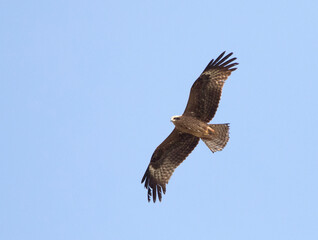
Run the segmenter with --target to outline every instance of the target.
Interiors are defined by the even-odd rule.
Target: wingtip
[[[163,185],[160,184],[152,181],[151,180],[148,175],[148,169],[147,169],[141,181],[141,183],[145,182],[144,186],[147,190],[147,198],[148,202],[151,202],[151,198],[154,203],[155,203],[157,199],[157,195],[159,200],[161,203],[162,197],[162,192],[164,195],[166,191],[166,187],[165,184]]]
[[[228,57],[229,57],[233,55],[233,52],[231,52],[227,55],[225,56]]]
[[[159,184],[155,185],[156,186],[146,185],[145,183],[145,187],[147,190],[147,198],[148,202],[151,202],[151,200],[155,203],[158,197],[159,202],[163,201],[162,200],[162,195],[166,193],[166,187]],[[146,182],[147,184],[147,179]]]
[[[230,54],[225,55],[226,51],[223,51],[215,60],[213,59],[211,60],[204,70],[204,71],[211,68],[216,67],[223,67],[228,69],[229,70],[233,71],[233,70],[229,68],[231,67],[238,64],[238,63],[233,64],[235,65],[231,64],[230,65],[230,63],[236,60],[237,59],[236,57],[234,58],[229,59],[233,54],[233,52],[228,53]]]
[[[148,202],[152,201],[151,200],[151,190],[152,189],[148,188],[147,199],[148,197]]]

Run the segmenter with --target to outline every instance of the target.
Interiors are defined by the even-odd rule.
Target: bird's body
[[[191,89],[188,103],[184,112],[181,116],[173,116],[170,120],[174,123],[175,128],[169,136],[158,146],[153,154],[149,165],[141,181],[145,182],[145,186],[148,190],[148,201],[152,198],[155,203],[157,194],[161,202],[162,196],[162,192],[165,193],[166,189],[166,185],[177,166],[189,155],[196,146],[200,139],[205,143],[212,152],[220,151],[224,148],[228,141],[229,137],[229,128],[228,124],[208,124],[215,114],[219,103],[224,83],[233,70],[237,69],[232,67],[238,64],[232,62],[237,58],[227,59],[233,54],[231,53],[224,57],[225,51],[215,60],[211,61],[197,80],[196,80]]]
[[[177,129],[181,132],[188,133],[199,138],[209,137],[210,135],[214,133],[214,131],[208,124],[193,117],[187,116],[175,116],[171,118],[171,120]]]

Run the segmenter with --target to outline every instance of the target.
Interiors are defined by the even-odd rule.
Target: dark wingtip
[[[145,180],[146,176],[144,175],[141,181],[141,185]]]
[[[157,186],[156,184],[153,188],[152,192],[153,194],[152,199],[153,197],[153,201],[155,204],[156,200]]]
[[[150,201],[152,195],[152,199],[154,203],[155,203],[157,199],[157,195],[160,202],[162,201],[162,191],[165,195],[166,190],[165,186],[161,186],[160,184],[157,184],[153,186],[148,186],[148,197],[148,201]],[[149,189],[150,189],[152,190],[149,191]]]
[[[164,183],[164,185],[162,185],[151,179],[151,176],[149,176],[149,172],[148,169],[147,169],[141,181],[141,183],[145,182],[144,185],[144,186],[147,190],[147,196],[148,202],[150,202],[152,197],[153,202],[155,203],[158,195],[158,198],[161,203],[162,197],[162,191],[164,195],[166,191],[166,187]]]
[[[160,185],[156,186],[158,187],[158,196],[160,203],[162,199],[162,186]]]
[[[141,185],[146,179],[145,186],[145,188],[147,183],[149,170],[148,171],[149,167],[148,167],[145,172],[141,181]]]
[[[151,198],[151,188],[148,188],[147,199],[148,197],[148,202],[150,202]]]
[[[234,61],[238,58],[232,58],[228,60],[226,59],[230,58],[233,54],[233,52],[231,52],[225,56],[224,56],[226,52],[227,51],[223,51],[215,60],[213,59],[212,59],[204,70],[204,71],[209,69],[221,67],[231,71],[237,70],[236,69],[232,69],[230,68],[234,66],[239,64],[237,63],[232,63]],[[231,62],[232,64],[230,64]]]
[[[164,185],[162,187],[164,195],[166,192],[166,186]]]
[[[212,65],[213,65],[217,64],[219,60],[223,57],[226,51],[225,51],[221,53],[216,59],[213,63]]]

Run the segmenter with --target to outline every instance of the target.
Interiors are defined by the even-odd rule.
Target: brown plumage
[[[229,138],[229,128],[228,124],[207,124],[215,115],[220,100],[223,86],[225,81],[236,68],[232,68],[239,63],[233,63],[236,58],[229,59],[232,53],[225,56],[225,51],[217,59],[210,62],[199,77],[192,86],[188,102],[185,110],[182,116],[175,116],[170,119],[174,123],[175,128],[172,132],[156,149],[153,154],[149,165],[142,179],[142,183],[145,182],[145,187],[148,191],[148,202],[152,198],[155,203],[157,195],[161,202],[162,194],[166,192],[166,186],[175,169],[180,165],[196,146],[201,138],[212,152],[220,151],[224,148]]]

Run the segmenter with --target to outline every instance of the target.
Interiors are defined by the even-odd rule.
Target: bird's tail
[[[208,147],[212,152],[221,151],[226,145],[229,139],[229,124],[209,124],[209,125],[214,131],[215,132],[211,133],[209,137],[205,138],[201,138]]]

